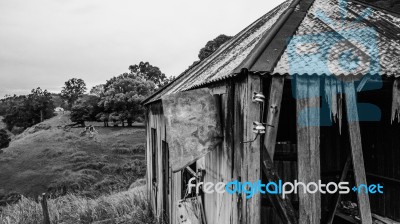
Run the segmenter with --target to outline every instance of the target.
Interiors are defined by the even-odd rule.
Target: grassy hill
[[[83,128],[64,128],[65,124],[70,124],[69,113],[58,115],[28,129],[13,139],[8,148],[3,149],[4,153],[0,154],[0,202],[5,200],[12,195],[22,194],[28,197],[35,197],[44,192],[50,192],[53,197],[64,195],[71,193],[75,195],[94,198],[102,194],[124,190],[128,189],[130,184],[145,174],[145,163],[144,152],[145,134],[144,129],[138,128],[107,127],[109,128],[98,127],[92,136],[88,133],[82,134]]]

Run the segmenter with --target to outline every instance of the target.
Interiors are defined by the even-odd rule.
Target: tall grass
[[[148,224],[157,223],[145,194],[145,186],[140,186],[126,191],[99,197],[95,199],[91,199],[71,194],[57,198],[48,200],[48,204],[51,223],[117,223]],[[0,213],[0,223],[9,224],[42,223],[43,219],[41,205],[33,200],[23,197],[18,203],[4,207]]]

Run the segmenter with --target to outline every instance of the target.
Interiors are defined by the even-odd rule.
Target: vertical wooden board
[[[234,111],[233,109],[234,117],[234,127],[233,136],[234,141],[233,156],[233,178],[239,181],[243,180],[241,170],[242,172],[242,164],[244,155],[244,148],[241,143],[244,141],[244,135],[246,127],[245,125],[244,118],[247,110],[243,104],[244,98],[243,93],[245,89],[245,80],[241,79],[234,83]],[[241,196],[237,194],[234,194],[233,197],[232,214],[233,213],[232,219],[232,223],[236,224],[244,222],[242,219],[243,207],[243,200]]]
[[[232,92],[233,90],[230,84],[227,89],[227,94],[221,95],[221,114],[223,122],[223,127],[224,139],[221,152],[221,156],[219,162],[219,168],[221,176],[220,181],[225,183],[231,181],[232,181],[232,137],[231,128],[233,125],[233,114],[231,113],[233,100],[233,96]],[[219,194],[218,213],[216,223],[226,224],[230,223],[231,215],[232,195],[226,193],[224,194]]]
[[[311,163],[310,162],[311,170],[311,181],[316,182],[321,179],[320,158],[320,77],[313,77],[309,79],[309,91],[310,105],[309,103],[310,108],[314,108],[310,112],[310,137],[309,135],[310,141],[310,149],[311,159],[310,157]],[[320,223],[321,217],[321,194],[319,193],[312,194],[314,203],[312,209],[316,211],[315,220],[316,218],[316,223]]]
[[[152,198],[151,189],[151,150],[150,135],[149,130],[150,132],[150,120],[151,118],[149,109],[147,106],[146,111],[146,121],[145,119],[146,127],[146,181],[147,197],[150,202],[151,202],[151,196]]]
[[[149,154],[148,156],[149,172],[148,186],[150,198],[149,197],[152,207],[153,210],[156,214],[157,203],[155,198],[155,194],[153,186],[153,162],[154,162],[152,158],[153,151],[153,147],[152,132],[151,133],[152,128],[155,128],[155,116],[153,113],[151,106],[150,105],[149,116],[148,128],[147,132],[148,136]]]
[[[261,117],[261,104],[252,101],[252,96],[254,92],[262,92],[262,81],[260,76],[256,75],[248,75],[246,89],[243,93],[244,98],[243,104],[245,105],[244,124],[246,127],[244,134],[244,139],[254,139],[255,135],[253,132],[253,121],[260,121]],[[243,144],[243,151],[242,176],[242,181],[246,181],[254,183],[261,179],[261,174],[260,170],[261,166],[261,156],[260,152],[261,148],[261,139],[257,137],[257,140],[251,143]],[[243,213],[243,223],[250,224],[259,224],[261,220],[260,216],[261,208],[261,199],[260,194],[254,194],[251,198],[247,199],[245,193],[242,196],[245,215]]]
[[[172,222],[170,223],[178,223],[177,210],[177,202],[182,199],[181,196],[181,171],[174,173],[172,173],[171,180],[171,218]]]
[[[266,120],[266,132],[264,136],[264,144],[267,149],[270,156],[273,162],[276,140],[278,129],[278,125],[281,108],[282,97],[283,93],[284,80],[284,76],[273,76],[271,79],[270,90],[266,104],[264,113],[266,117],[265,122]]]
[[[206,172],[205,181],[214,183],[221,182],[228,182],[232,180],[232,138],[231,138],[233,115],[231,112],[233,108],[227,109],[232,106],[233,98],[231,85],[227,89],[227,94],[220,96],[221,110],[222,128],[224,135],[224,140],[221,148],[213,151],[206,156],[205,162]],[[232,205],[232,195],[226,193],[222,194],[214,193],[214,194],[205,194],[205,207],[208,224],[213,223],[217,224],[230,223],[232,211],[231,207]]]
[[[252,131],[253,121],[260,121],[260,104],[251,102],[253,91],[260,92],[261,90],[261,81],[259,76],[248,75],[248,76],[241,80],[235,81],[234,114],[234,166],[234,178],[242,182],[248,181],[253,182],[260,179],[260,137],[254,143],[240,143],[244,141],[254,140],[255,135]],[[232,207],[233,215],[232,219],[234,223],[260,223],[260,195],[258,194],[247,200],[245,194],[236,195],[236,193],[233,197],[234,206]]]
[[[320,104],[320,82],[319,77],[305,76],[296,76],[296,83],[297,121],[297,133],[298,155],[298,177],[299,181],[304,183],[315,182],[317,183],[320,178],[320,155],[319,151],[320,145],[320,131],[319,124],[320,114],[319,110]],[[299,200],[300,204],[299,213],[299,223],[315,224],[320,223],[321,215],[321,200],[320,193],[308,194],[299,193]]]
[[[357,102],[355,93],[354,82],[344,82],[344,88],[346,100],[346,109],[347,117],[350,139],[352,160],[353,164],[355,182],[358,187],[361,184],[366,184],[366,176],[365,172],[363,155],[361,137],[357,107]],[[372,224],[372,220],[369,199],[368,195],[365,193],[359,193],[357,196],[358,200],[358,204],[360,212],[361,220],[363,224]]]
[[[218,173],[219,171],[217,166],[218,160],[217,160],[220,150],[213,150],[213,151],[206,155],[205,158],[205,162],[206,174],[204,178],[205,183],[206,182],[210,182],[214,183],[218,182],[219,176],[218,178]],[[204,197],[204,206],[207,219],[208,223],[211,224],[217,223],[215,222],[216,216],[216,211],[218,203],[218,197],[217,193],[212,193],[214,194],[205,194]]]
[[[163,178],[163,156],[164,152],[162,151],[163,147],[162,146],[162,142],[165,138],[165,127],[164,118],[165,117],[160,114],[157,118],[158,118],[157,135],[157,142],[158,158],[157,156],[158,164],[158,189],[157,187],[159,197],[158,198],[159,217],[162,218],[164,217],[165,210],[163,201],[168,199],[167,198],[165,194],[164,196],[164,187],[165,189]]]

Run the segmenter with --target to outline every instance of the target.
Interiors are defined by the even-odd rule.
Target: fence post
[[[41,204],[43,212],[43,224],[50,224],[49,212],[48,209],[47,202],[47,198],[46,193],[43,193],[42,196]]]

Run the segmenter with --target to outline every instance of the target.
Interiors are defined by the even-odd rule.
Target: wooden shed
[[[347,223],[343,220],[372,224],[374,218],[400,221],[400,129],[398,122],[400,107],[400,89],[398,76],[400,69],[400,15],[395,12],[357,1],[337,0],[288,0],[263,16],[243,30],[205,59],[179,76],[171,83],[158,91],[143,102],[146,107],[147,147],[147,188],[150,201],[157,216],[168,223],[206,223],[210,224],[237,223],[255,224],[260,223]],[[243,194],[204,194],[194,195],[187,192],[188,181],[193,175],[205,182],[256,181],[296,180],[306,182],[337,182],[346,180],[357,186],[362,184],[379,183],[384,186],[384,194],[351,193],[344,195],[315,193],[291,195],[287,198],[277,195],[256,194],[249,199]],[[191,198],[196,199],[195,209],[201,211],[196,218],[191,219],[188,213],[179,208]],[[355,213],[345,214],[342,209],[347,202],[355,208]],[[167,108],[170,99],[181,106],[172,110]],[[185,141],[192,143],[188,148],[176,146]],[[217,114],[217,118],[205,119],[214,110]],[[202,140],[194,140],[200,135],[207,137],[207,144]],[[183,120],[171,120],[171,116],[185,116]],[[190,131],[197,126],[196,133]],[[208,100],[215,106],[208,106]],[[215,119],[217,124],[211,124]]]

